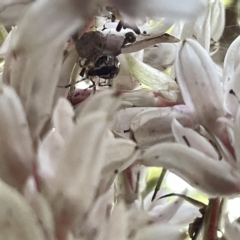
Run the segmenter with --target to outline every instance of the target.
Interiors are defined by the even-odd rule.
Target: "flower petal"
[[[174,119],[172,123],[172,129],[174,136],[177,141],[178,142],[198,150],[204,153],[208,156],[214,159],[218,159],[219,157],[217,152],[216,151],[207,139],[202,136],[192,129],[184,127],[175,119]]]
[[[20,189],[23,185],[27,178],[31,173],[34,160],[32,142],[28,126],[22,105],[17,95],[14,90],[10,87],[3,85],[0,88],[0,147],[1,145],[0,154],[0,175],[1,179],[7,182],[8,184]]]
[[[184,200],[183,199],[178,197],[172,201],[167,203],[167,204],[160,206],[162,205],[157,205],[148,213],[152,216],[158,221],[163,222],[167,222],[172,218],[173,218],[175,214],[178,210],[182,204]],[[186,190],[185,193],[186,195]]]
[[[195,110],[196,117],[196,121],[203,125],[206,129],[211,129],[211,131],[217,135],[220,135],[223,130],[224,126],[222,123],[216,122],[217,118],[224,115],[223,109],[222,107],[223,93],[219,77],[217,73],[215,64],[212,60],[207,52],[194,40],[189,39],[184,41],[182,46],[179,52],[178,57],[175,63],[176,73],[178,83],[184,100],[186,104],[190,109]]]
[[[23,19],[19,24],[11,44],[11,48],[6,59],[4,70],[3,80],[15,88],[21,99],[26,112],[31,132],[35,145],[37,145],[38,138],[52,111],[53,99],[60,73],[62,64],[62,56],[64,44],[77,27],[84,28],[85,24],[85,17],[94,12],[95,8],[90,9],[88,4],[78,1],[70,2],[63,0],[54,0],[50,1],[35,1]],[[58,9],[53,15],[52,9]],[[39,32],[43,33],[39,39]],[[40,19],[39,16],[45,16]],[[79,15],[80,12],[85,14]]]
[[[131,55],[130,54],[126,54],[126,59],[129,65],[129,70],[132,75],[142,84],[143,84],[149,87],[154,90],[157,90],[166,98],[170,100],[175,101],[179,98],[177,93],[178,87],[175,81],[170,77],[166,74],[158,70],[151,67],[135,58]]]
[[[224,161],[217,161],[194,149],[187,147],[183,145],[172,143],[165,143],[161,144],[158,144],[151,147],[145,151],[142,157],[144,166],[154,166],[163,167],[168,169],[179,176],[191,185],[204,192],[211,196],[225,196],[234,194],[239,193],[240,189],[240,174],[234,168]]]
[[[54,225],[54,221],[52,212],[51,208],[49,204],[43,195],[37,191],[34,184],[33,179],[29,179],[28,183],[26,185],[24,192],[24,196],[27,201],[34,211],[37,217],[39,222],[41,223],[41,227],[43,230],[45,237],[50,240],[54,240],[55,238]]]
[[[139,229],[135,238],[133,239],[138,240],[147,240],[145,239],[152,240],[160,239],[177,240],[181,240],[186,238],[186,233],[185,233],[181,231],[181,227],[177,225],[167,224],[169,223],[161,223],[163,224],[156,223],[158,224],[153,224]]]
[[[135,108],[128,108],[122,109],[116,112],[114,116],[112,127],[111,130],[112,128],[113,133],[114,133],[124,138],[130,138],[130,125],[133,118],[138,114],[149,108],[143,108],[137,107]]]
[[[147,1],[140,0],[142,1],[134,0],[109,0],[110,4],[119,9],[123,16],[127,18],[127,20],[143,19],[146,17],[165,17],[171,20],[174,19],[185,18],[183,19],[190,18],[194,18],[198,15],[202,13],[205,9],[207,5],[207,1],[203,0],[198,0],[194,1],[188,0],[180,0],[182,1],[174,0],[167,1],[161,0],[151,0]]]
[[[114,208],[110,220],[106,226],[105,236],[99,240],[111,239],[118,240],[125,240],[127,237],[127,226],[128,228],[127,214],[125,208],[125,206],[120,201]]]
[[[141,113],[132,119],[131,125],[131,129],[133,133],[135,141],[137,142],[140,148],[145,148],[158,142],[170,141],[170,142],[174,141],[174,137],[172,133],[171,127],[171,123],[174,118],[176,118],[186,126],[193,127],[193,121],[186,115],[174,110],[171,108],[166,107],[164,108],[159,108],[155,110],[148,110]]]
[[[74,112],[71,105],[70,104],[66,99],[62,98],[60,98],[57,103],[53,112],[52,120],[53,122],[54,127],[57,129],[62,138],[66,139],[71,136],[73,129],[73,122]]]
[[[101,173],[101,177],[98,190],[98,195],[103,193],[107,191],[112,185],[117,174],[121,172],[127,168],[134,163],[139,155],[139,153],[137,150],[136,144],[132,141],[125,139],[119,139],[121,138],[115,139],[109,138],[106,144],[107,151],[105,156],[106,160],[106,161]]]
[[[19,22],[26,14],[29,9],[33,4],[32,1],[25,0],[29,2],[28,4],[21,3],[17,4],[10,5],[0,12],[0,22],[4,24],[3,25],[7,27],[11,27],[19,23]]]
[[[230,223],[230,221],[227,215],[225,215],[224,218],[225,232],[224,236],[225,236],[227,240],[234,240],[239,238],[240,234],[240,225],[238,221],[237,220],[232,223]]]
[[[56,167],[58,163],[59,159],[62,155],[65,146],[67,142],[72,135],[74,127],[73,124],[73,117],[74,113],[72,108],[70,104],[66,99],[60,98],[53,112],[53,117],[52,119],[54,128],[49,132],[40,145],[38,151],[38,170],[39,174],[42,178],[44,180],[45,184],[49,184],[56,173]]]
[[[222,1],[218,0],[213,0],[215,1],[212,1],[211,11],[211,22],[210,20],[211,28],[211,37],[214,41],[218,41],[222,35],[225,27],[225,9],[223,4]]]
[[[0,204],[1,206],[0,217],[1,239],[8,239],[17,240],[21,235],[21,239],[30,240],[34,239],[39,240],[45,240],[45,237],[43,233],[39,222],[31,207],[26,201],[17,191],[1,181],[0,182]]]
[[[240,106],[238,106],[236,117],[234,123],[233,131],[234,135],[233,145],[235,150],[236,157],[236,161],[238,169],[240,170]]]
[[[109,220],[112,208],[112,201],[113,197],[112,195],[112,191],[108,191],[108,192],[98,197],[94,203],[86,219],[81,227],[80,234],[78,235],[83,236],[85,236],[87,240],[88,239],[94,239],[95,235],[98,235],[104,228],[107,220]],[[79,228],[79,227],[80,226],[76,227]],[[76,230],[79,231],[79,229]]]
[[[170,219],[169,223],[174,224],[188,225],[193,222],[195,218],[199,218],[203,215],[198,211],[200,210],[196,207],[192,205],[186,204],[188,205],[181,205],[181,206],[173,217],[173,218]]]

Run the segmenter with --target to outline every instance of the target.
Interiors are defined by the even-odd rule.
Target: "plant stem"
[[[153,202],[156,196],[158,191],[159,191],[160,188],[164,178],[167,172],[167,171],[168,170],[163,168],[161,173],[160,174],[156,187],[153,195],[151,201]]]
[[[204,231],[203,240],[216,240],[217,238],[217,232],[219,221],[219,210],[221,206],[221,199],[219,198],[215,198],[217,199],[211,199],[209,200],[209,204],[207,208],[207,211],[205,216],[204,225]]]

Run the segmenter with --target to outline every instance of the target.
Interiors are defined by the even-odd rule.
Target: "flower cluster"
[[[218,43],[223,33],[225,21],[225,8],[220,0],[127,0],[35,0],[2,0],[0,4],[0,99],[0,239],[73,240],[128,240],[153,240],[162,239],[183,240],[188,238],[210,240],[216,239],[219,231],[223,239],[234,240],[240,236],[239,218],[231,222],[224,207],[229,199],[240,195],[240,90],[238,85],[240,36],[231,44],[221,65],[217,65],[212,58],[218,51]],[[174,173],[208,198],[204,203],[188,196],[188,189],[173,194],[164,181],[169,171]],[[150,167],[163,168],[158,181],[154,181],[155,190],[150,185],[147,174]],[[96,65],[102,55],[111,60],[111,68],[103,61]],[[107,85],[101,86],[104,79],[109,80]]]

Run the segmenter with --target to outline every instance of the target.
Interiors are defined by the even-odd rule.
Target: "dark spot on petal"
[[[117,97],[121,96],[122,93],[119,91],[117,91],[113,93],[114,98],[115,97]]]
[[[137,232],[136,229],[132,229],[129,234],[128,237],[129,238],[134,238]]]
[[[236,95],[234,91],[233,90],[232,88],[230,91],[229,89],[229,94],[231,94],[235,96]]]
[[[159,157],[160,156],[155,156],[155,159],[158,159]]]
[[[114,174],[118,174],[119,171],[117,170],[119,169],[115,169],[114,172]]]
[[[66,51],[65,49],[63,52],[63,57],[65,57],[68,53],[67,49]]]
[[[106,219],[109,219],[111,214],[112,206],[111,204],[108,204],[106,208],[106,216],[105,214]]]
[[[194,180],[194,184],[197,186],[201,185],[198,183],[200,182],[195,181]]]
[[[190,144],[187,138],[185,137],[187,136],[182,136],[183,139],[188,147],[190,147]]]

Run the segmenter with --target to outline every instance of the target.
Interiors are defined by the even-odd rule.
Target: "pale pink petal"
[[[233,133],[234,134],[233,145],[235,150],[236,158],[237,161],[236,162],[239,170],[240,168],[240,108],[238,105],[238,107],[235,120],[234,122]]]
[[[27,178],[31,173],[34,161],[33,150],[32,142],[25,114],[23,108],[19,99],[17,95],[14,90],[10,87],[1,84],[0,99],[0,144],[1,148],[0,153],[0,175],[1,179],[7,182],[8,184],[20,189],[23,185]]]
[[[193,127],[193,121],[189,117],[170,108],[159,108],[155,110],[148,110],[141,113],[132,119],[131,125],[131,129],[133,133],[134,137],[140,148],[144,148],[148,146],[152,145],[158,142],[163,142],[167,141],[171,142],[174,141],[174,137],[172,133],[171,127],[171,123],[174,118],[176,118],[185,126]]]
[[[190,18],[194,18],[198,15],[205,11],[207,5],[207,1],[203,0],[192,1],[190,0],[172,0],[168,1],[162,0],[139,1],[135,0],[109,0],[110,4],[114,6],[119,9],[124,17],[128,20],[134,20],[143,19],[146,17],[165,17],[169,19],[176,19],[183,18],[185,19]]]
[[[73,120],[74,113],[72,108],[70,104],[66,99],[60,98],[53,112],[52,122],[53,128],[47,135],[43,140],[40,145],[38,151],[38,170],[40,175],[45,183],[49,184],[49,182],[55,175],[56,167],[58,163],[59,158],[61,157],[64,150],[64,147],[66,143],[72,135],[73,129],[74,129]]]
[[[130,91],[122,94],[123,101],[127,101],[131,103],[133,107],[155,107],[156,103],[156,100],[153,92],[146,89],[138,89],[140,90]]]
[[[239,64],[239,59],[237,55],[236,56],[236,52],[238,52],[240,47],[240,37],[237,37],[231,44],[228,49],[224,60],[223,71],[223,78],[222,76],[224,87],[230,82],[233,81],[234,73],[234,71]]]
[[[78,55],[76,50],[75,49],[75,45],[71,45],[67,50],[67,56],[64,60],[61,71],[57,86],[57,89],[55,95],[55,102],[57,101],[59,97],[67,97],[68,91],[69,93],[69,88],[67,88],[65,87],[69,85],[69,78],[71,75],[74,65],[75,65],[78,58]]]
[[[76,229],[77,232],[80,231],[80,235],[78,232],[77,235],[84,236],[88,239],[92,239],[102,231],[105,226],[106,220],[109,220],[111,214],[112,208],[113,193],[112,191],[108,191],[103,195],[97,198],[97,199],[94,203],[86,219],[81,227],[81,229]]]
[[[130,127],[132,119],[138,114],[148,109],[149,111],[149,108],[143,108],[137,107],[135,108],[128,108],[122,109],[116,112],[113,119],[112,129],[113,133],[114,133],[124,138],[130,138]]]
[[[239,220],[233,221],[235,222],[230,223],[230,221],[227,215],[225,215],[224,218],[225,232],[224,236],[225,236],[227,240],[234,240],[239,239],[240,235],[240,225],[238,221]]]
[[[169,19],[164,18],[160,18],[158,19],[154,19],[155,24],[151,24],[151,21],[147,21],[143,26],[139,26],[139,28],[141,31],[141,32],[145,31],[148,34],[154,35],[164,33],[168,31],[171,27],[173,25],[174,21],[170,21]]]
[[[77,27],[84,28],[86,23],[86,18],[94,12],[96,8],[90,9],[91,1],[87,5],[81,1],[70,2],[65,0],[56,0],[50,1],[44,0],[35,2],[19,24],[14,37],[12,40],[11,48],[6,59],[4,70],[3,80],[15,88],[21,99],[26,113],[34,143],[37,144],[37,140],[52,111],[53,100],[53,96],[56,90],[58,80],[60,75],[63,56],[63,49],[65,43]],[[58,11],[52,11],[52,9],[58,9]],[[40,31],[42,33],[40,38],[39,36]],[[45,16],[40,18],[38,16]]]
[[[153,196],[154,192],[155,191],[151,191],[144,199],[144,210],[148,211],[155,207],[155,206],[159,205],[163,205],[167,202],[167,198],[159,198],[167,194],[169,194],[169,191],[166,190],[168,189],[162,188],[157,192],[157,194],[154,201],[152,202],[151,200]]]
[[[211,22],[210,20],[211,28],[211,37],[214,41],[218,41],[222,35],[225,27],[225,8],[222,1],[220,0],[214,0],[216,1],[212,1],[211,12]]]
[[[4,26],[9,27],[15,26],[15,25],[19,23],[19,22],[26,14],[29,9],[32,5],[33,4],[32,1],[27,1],[30,3],[26,4],[22,3],[11,5],[10,5],[1,11],[0,12],[0,21]]]
[[[203,215],[200,213],[198,208],[192,205],[187,204],[187,205],[182,204],[174,216],[170,219],[169,223],[174,224],[184,225],[188,225],[194,221],[194,219],[198,217],[199,218]]]
[[[219,76],[217,73],[215,64],[212,60],[207,52],[194,40],[189,39],[184,41],[178,55],[175,66],[176,74],[178,83],[186,105],[193,111],[195,111],[196,122],[197,121],[205,127],[217,135],[221,135],[224,128],[224,125],[216,121],[218,117],[223,116],[224,114],[222,106],[223,100],[223,93],[221,85]]]
[[[179,208],[182,204],[184,200],[181,198],[178,197],[173,200],[173,201],[166,203],[168,204],[162,205],[157,205],[148,213],[153,217],[154,217],[156,221],[163,222],[168,222],[175,214]],[[159,207],[161,208],[158,208]]]
[[[163,223],[161,224],[157,223],[148,226],[142,227],[144,228],[139,229],[134,240],[144,240],[148,239],[149,240],[163,239],[172,240],[181,240],[185,239],[187,235],[182,231],[181,230],[181,226],[177,225],[172,225],[167,223]]]
[[[82,113],[85,112],[88,114],[80,116],[80,119],[77,123],[72,136],[69,141],[65,144],[65,148],[58,161],[55,172],[55,178],[52,179],[52,189],[48,189],[50,190],[49,194],[54,195],[54,199],[60,204],[53,205],[55,211],[55,215],[58,219],[57,221],[61,222],[66,230],[72,221],[76,221],[81,224],[82,219],[91,206],[93,200],[100,180],[102,167],[104,166],[106,150],[106,142],[107,130],[109,126],[110,117],[119,105],[120,101],[118,96],[110,91],[103,94],[97,94],[89,100],[89,102],[84,106],[89,109],[83,109]],[[61,231],[61,223],[58,227],[58,232]],[[95,110],[95,103],[99,107]]]
[[[55,231],[53,215],[51,208],[49,204],[45,198],[42,194],[38,192],[33,181],[34,180],[30,178],[27,183],[24,192],[24,196],[26,200],[32,208],[34,211],[37,217],[39,222],[41,223],[41,227],[46,239],[50,240],[54,240],[55,238],[55,234],[54,229]]]
[[[239,193],[240,189],[240,175],[234,167],[230,166],[228,162],[222,161],[217,161],[194,149],[179,144],[173,143],[165,143],[161,144],[158,144],[146,150],[142,157],[144,166],[152,166],[163,167],[168,169],[172,172],[179,176],[184,180],[194,187],[206,193],[211,196],[225,196],[234,194]]]
[[[0,204],[1,206],[0,217],[1,239],[5,239],[18,240],[21,235],[21,239],[30,240],[36,239],[37,240],[44,240],[46,239],[42,230],[39,222],[33,210],[24,198],[15,189],[10,187],[6,184],[0,181]]]
[[[172,123],[172,129],[174,136],[177,141],[178,142],[190,147],[194,148],[204,153],[208,156],[214,159],[218,159],[219,157],[218,153],[216,151],[208,140],[192,129],[184,127],[175,119],[174,119]]]
[[[18,4],[27,4],[33,2],[33,0],[2,0],[0,4],[0,12],[2,11],[6,8],[13,5]]]
[[[153,67],[159,70],[163,69],[163,68],[173,64],[173,63],[175,60],[178,48],[178,45],[181,43],[173,43],[175,44],[169,43],[162,43],[157,45],[158,47],[147,49],[144,52],[144,62]]]
[[[118,138],[118,139],[109,138],[106,144],[107,151],[105,156],[106,160],[101,173],[101,177],[98,190],[98,195],[103,193],[107,191],[112,185],[117,174],[121,172],[127,168],[134,163],[139,155],[136,144],[132,141],[126,139],[122,139]]]
[[[53,112],[53,114],[52,119],[54,128],[58,131],[61,136],[66,140],[71,136],[73,129],[74,126],[73,123],[74,112],[72,107],[69,102],[65,99],[64,98],[60,98],[57,103]]]
[[[125,206],[121,202],[114,206],[114,208],[111,217],[108,223],[107,223],[104,236],[98,239],[100,240],[104,240],[108,239],[117,240],[125,240],[127,237],[127,232],[128,224],[127,213],[125,209]]]
[[[121,96],[119,92],[111,91],[103,91],[101,92],[96,93],[98,94],[93,95],[87,99],[81,112],[80,113],[79,118],[80,120],[83,115],[83,117],[89,115],[87,114],[92,113],[99,110],[101,108],[102,111],[109,111],[108,114],[110,115],[114,113],[119,107],[121,102]],[[107,100],[112,99],[109,101]]]

